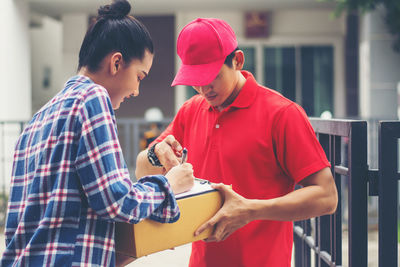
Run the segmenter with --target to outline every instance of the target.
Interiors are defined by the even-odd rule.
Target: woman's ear
[[[109,65],[109,70],[111,74],[112,75],[116,75],[118,72],[122,67],[123,60],[122,55],[120,52],[114,52],[116,53],[112,53],[110,57],[110,61],[108,65]]]
[[[243,69],[245,59],[244,58],[244,54],[242,50],[237,50],[236,52],[235,50],[235,55],[232,62],[233,64],[233,68],[236,70],[242,70],[242,67]]]

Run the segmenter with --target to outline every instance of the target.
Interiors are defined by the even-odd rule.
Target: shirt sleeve
[[[101,217],[115,221],[134,223],[148,217],[156,221],[172,223],[179,219],[179,209],[167,179],[163,175],[149,176],[140,179],[138,183],[131,183],[118,139],[115,124],[115,118],[112,112],[112,106],[108,96],[102,89],[90,91],[79,111],[81,132],[78,144],[75,166],[85,195],[91,208]]]
[[[297,182],[298,182],[310,175],[330,165],[322,148],[318,140],[305,112],[299,105],[293,103],[282,110],[275,120],[273,132],[274,143],[278,161],[285,172]]]

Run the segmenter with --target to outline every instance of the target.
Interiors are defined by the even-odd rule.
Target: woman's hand
[[[169,172],[165,175],[169,182],[174,193],[174,194],[178,194],[189,190],[193,187],[194,183],[193,169],[192,165],[188,163],[185,163],[171,168]]]

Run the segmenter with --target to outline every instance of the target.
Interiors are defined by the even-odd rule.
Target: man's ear
[[[232,61],[233,65],[233,68],[236,70],[242,70],[242,69],[244,65],[245,60],[244,58],[244,54],[242,50],[237,50],[236,52],[235,50],[235,55]]]
[[[114,52],[116,53],[112,53],[110,57],[109,68],[111,75],[116,75],[118,72],[122,67],[123,61],[122,54],[119,52]]]

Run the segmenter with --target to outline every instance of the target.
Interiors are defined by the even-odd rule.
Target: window
[[[264,82],[267,87],[274,89],[278,91],[286,97],[292,100],[292,101],[296,101],[296,80],[295,57],[295,49],[292,47],[275,47],[277,48],[265,47],[264,50]]]
[[[243,47],[240,49],[244,52],[245,56],[245,60],[243,69],[246,70],[247,70],[253,74],[255,76],[257,75],[255,67],[256,67],[256,57],[255,52],[256,54],[256,49],[253,47]]]
[[[308,114],[312,114],[314,116],[320,116],[322,112],[329,110],[333,115],[333,51],[332,47],[318,47],[308,46],[306,47],[301,47],[301,77],[302,99],[302,105]]]
[[[185,86],[186,90],[186,99],[189,99],[195,95],[198,94],[197,91],[196,92],[192,86]]]
[[[309,116],[320,116],[322,112],[327,111],[333,113],[333,82],[334,78],[333,67],[333,46],[257,46],[245,45],[242,49],[245,55],[245,64],[244,69],[253,73],[258,82],[270,88],[278,91],[288,98],[300,104],[305,110]],[[262,60],[257,60],[258,56]]]

